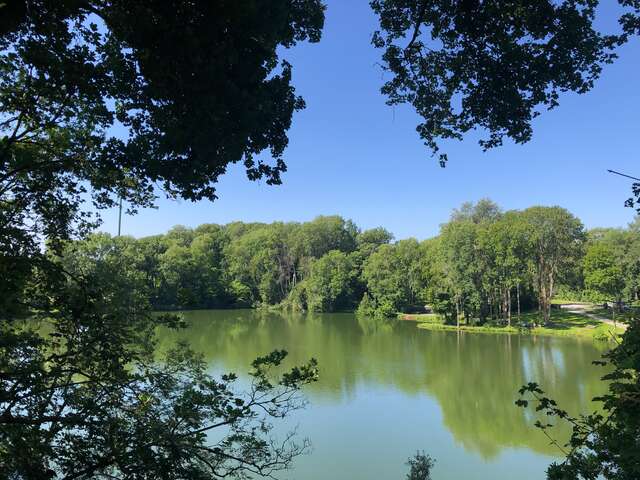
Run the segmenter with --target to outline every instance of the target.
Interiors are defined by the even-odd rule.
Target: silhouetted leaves
[[[533,399],[536,411],[541,411],[550,418],[556,418],[571,425],[573,433],[567,445],[560,445],[547,431],[553,424],[538,421],[536,424],[563,453],[566,458],[561,462],[551,464],[546,475],[549,480],[581,479],[592,480],[600,478],[615,480],[632,480],[640,477],[640,464],[637,459],[640,445],[640,322],[634,320],[624,334],[620,344],[604,356],[607,362],[596,362],[600,364],[609,364],[613,370],[601,378],[609,383],[607,394],[593,399],[602,403],[602,411],[575,417],[559,407],[554,400],[546,396],[536,383],[530,383],[522,387],[519,392],[521,396],[528,396]],[[516,405],[527,408],[529,402],[523,398],[516,400]]]
[[[418,451],[414,456],[409,458],[406,465],[409,466],[409,471],[406,477],[407,480],[431,480],[431,471],[436,462],[428,455],[423,452]]]
[[[439,142],[444,139],[462,139],[465,133],[479,128],[487,135],[478,142],[484,150],[502,145],[505,136],[518,143],[528,142],[532,136],[532,122],[543,110],[557,107],[561,92],[570,91],[584,93],[590,90],[606,65],[616,58],[614,50],[637,31],[640,6],[636,0],[620,0],[620,5],[627,8],[620,21],[624,31],[610,35],[599,32],[594,24],[598,2],[589,0],[470,1],[426,0],[374,0],[369,3],[379,18],[380,29],[374,33],[372,44],[383,50],[383,68],[392,75],[382,88],[390,105],[409,103],[424,120],[417,128],[420,137],[444,166],[448,156],[440,151]]]

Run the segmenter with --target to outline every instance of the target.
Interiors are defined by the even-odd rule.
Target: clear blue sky
[[[290,143],[285,158],[289,168],[280,187],[247,180],[240,165],[233,166],[218,185],[220,199],[213,203],[158,200],[159,210],[145,210],[134,217],[123,217],[123,233],[138,236],[162,233],[174,225],[196,226],[202,223],[226,223],[232,221],[306,221],[322,214],[339,214],[354,221],[363,228],[385,226],[398,238],[415,237],[420,239],[434,236],[451,211],[465,201],[489,197],[506,209],[521,209],[533,205],[561,205],[577,215],[588,226],[624,226],[633,219],[633,211],[622,206],[630,191],[630,182],[606,173],[607,167],[640,176],[638,121],[640,94],[638,87],[640,43],[636,40],[620,50],[617,62],[607,67],[593,90],[586,95],[564,94],[557,109],[542,114],[534,124],[534,139],[526,145],[510,144],[483,154],[474,137],[444,145],[450,159],[447,168],[440,168],[414,132],[418,119],[410,108],[389,108],[379,90],[384,78],[377,62],[381,53],[370,45],[370,36],[377,23],[365,0],[329,0],[324,34],[320,44],[303,44],[284,54],[294,65],[294,84],[307,103],[307,109],[295,115],[289,135]],[[107,212],[102,230],[115,233],[117,226],[116,211]],[[602,23],[611,26],[615,11],[603,11]]]

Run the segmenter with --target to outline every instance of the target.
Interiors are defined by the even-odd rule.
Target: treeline
[[[129,270],[127,274],[157,309],[278,306],[285,308],[326,312],[357,309],[361,314],[391,316],[399,312],[421,311],[427,304],[449,322],[483,323],[489,319],[511,320],[512,312],[538,307],[544,320],[548,321],[552,295],[559,293],[577,299],[618,301],[638,299],[640,280],[640,226],[637,222],[626,229],[597,229],[586,232],[580,220],[561,207],[532,207],[522,211],[503,211],[491,200],[482,200],[475,204],[467,203],[454,211],[438,236],[421,242],[411,238],[394,242],[392,234],[383,228],[362,231],[352,222],[337,216],[322,216],[306,223],[232,223],[225,225],[205,224],[193,229],[177,226],[165,234],[138,239],[97,234],[66,246],[65,261],[82,264],[113,259]]]

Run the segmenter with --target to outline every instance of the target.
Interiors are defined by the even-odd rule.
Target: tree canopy
[[[38,252],[37,236],[53,240],[67,238],[77,228],[80,233],[95,225],[96,216],[81,207],[88,195],[97,209],[114,206],[119,198],[127,201],[131,210],[152,204],[157,191],[191,200],[215,198],[215,183],[230,163],[244,162],[249,179],[266,178],[267,183],[278,183],[285,168],[283,156],[293,112],[305,106],[291,84],[291,65],[279,58],[279,48],[292,46],[301,41],[319,41],[325,9],[319,0],[276,2],[243,1],[214,4],[207,2],[50,1],[31,0],[0,4],[0,202],[0,246],[14,258],[20,249]],[[267,149],[275,163],[266,163],[255,156]]]
[[[601,33],[594,24],[599,1],[585,0],[536,0],[490,1],[468,0],[453,2],[446,0],[371,0],[371,7],[378,16],[380,28],[373,36],[372,44],[383,50],[383,68],[392,75],[382,88],[390,105],[410,104],[424,121],[416,127],[420,137],[444,166],[448,155],[440,152],[440,140],[461,139],[465,133],[479,128],[485,136],[479,142],[483,150],[500,146],[507,137],[517,143],[525,143],[532,138],[532,122],[543,110],[557,107],[561,93],[567,91],[584,93],[590,90],[606,65],[616,59],[615,49],[638,31],[640,4],[633,0],[621,0],[620,31],[610,34]]]
[[[112,251],[123,257],[155,309],[254,307],[269,307],[325,312],[353,310],[364,301],[361,311],[385,316],[424,311],[425,304],[452,324],[458,319],[472,324],[498,321],[510,324],[514,313],[539,307],[541,324],[549,322],[552,296],[595,302],[626,300],[633,303],[640,294],[640,235],[633,225],[625,229],[594,229],[585,231],[580,220],[561,207],[534,207],[504,212],[494,203],[486,199],[454,210],[450,221],[442,225],[439,235],[426,240],[404,239],[393,242],[391,233],[380,227],[362,232],[354,223],[337,216],[326,216],[302,223],[245,224],[236,222],[225,225],[204,224],[196,228],[175,227],[165,234],[137,239],[94,234],[81,241],[65,244],[63,258],[91,266],[104,261],[104,252]]]
[[[281,418],[300,405],[299,388],[317,377],[314,361],[277,376],[287,352],[278,351],[256,360],[250,368],[255,383],[245,396],[237,390],[233,373],[216,380],[205,371],[203,362],[184,345],[178,345],[166,359],[155,358],[155,330],[158,325],[181,326],[176,316],[151,314],[151,306],[163,295],[172,295],[182,304],[192,304],[201,298],[218,298],[221,269],[202,269],[220,259],[224,241],[214,229],[195,239],[186,229],[173,231],[166,247],[153,237],[138,244],[130,239],[96,235],[76,244],[68,240],[83,237],[99,223],[99,211],[125,199],[131,211],[152,205],[158,192],[190,200],[216,199],[215,184],[231,163],[242,162],[250,179],[279,184],[292,114],[305,106],[291,84],[292,65],[280,58],[281,50],[302,41],[318,42],[324,22],[324,7],[319,0],[209,2],[28,0],[0,3],[0,387],[0,475],[4,478],[214,478],[251,473],[265,476],[286,467],[307,445],[296,445],[288,435],[278,446],[269,440],[270,420]],[[217,430],[220,442],[212,446],[206,433]],[[268,162],[258,155],[266,151],[273,161]]]

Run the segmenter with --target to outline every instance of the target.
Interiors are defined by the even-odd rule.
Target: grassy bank
[[[439,315],[434,313],[412,314],[398,313],[397,317],[400,320],[407,321],[411,321],[425,323],[442,323],[444,322],[443,318]]]
[[[548,326],[530,327],[540,318],[537,312],[522,313],[519,323],[516,317],[512,319],[512,326],[489,324],[479,326],[461,324],[459,328],[460,331],[477,333],[520,334],[555,336],[587,338],[606,341],[612,339],[612,335],[620,335],[623,330],[619,327],[615,328],[611,325],[599,321],[580,314],[558,311],[552,311],[551,320]],[[420,322],[417,327],[430,330],[442,330],[457,331],[458,327],[454,325],[446,325],[442,322],[420,320],[421,315],[416,315],[415,321]]]

